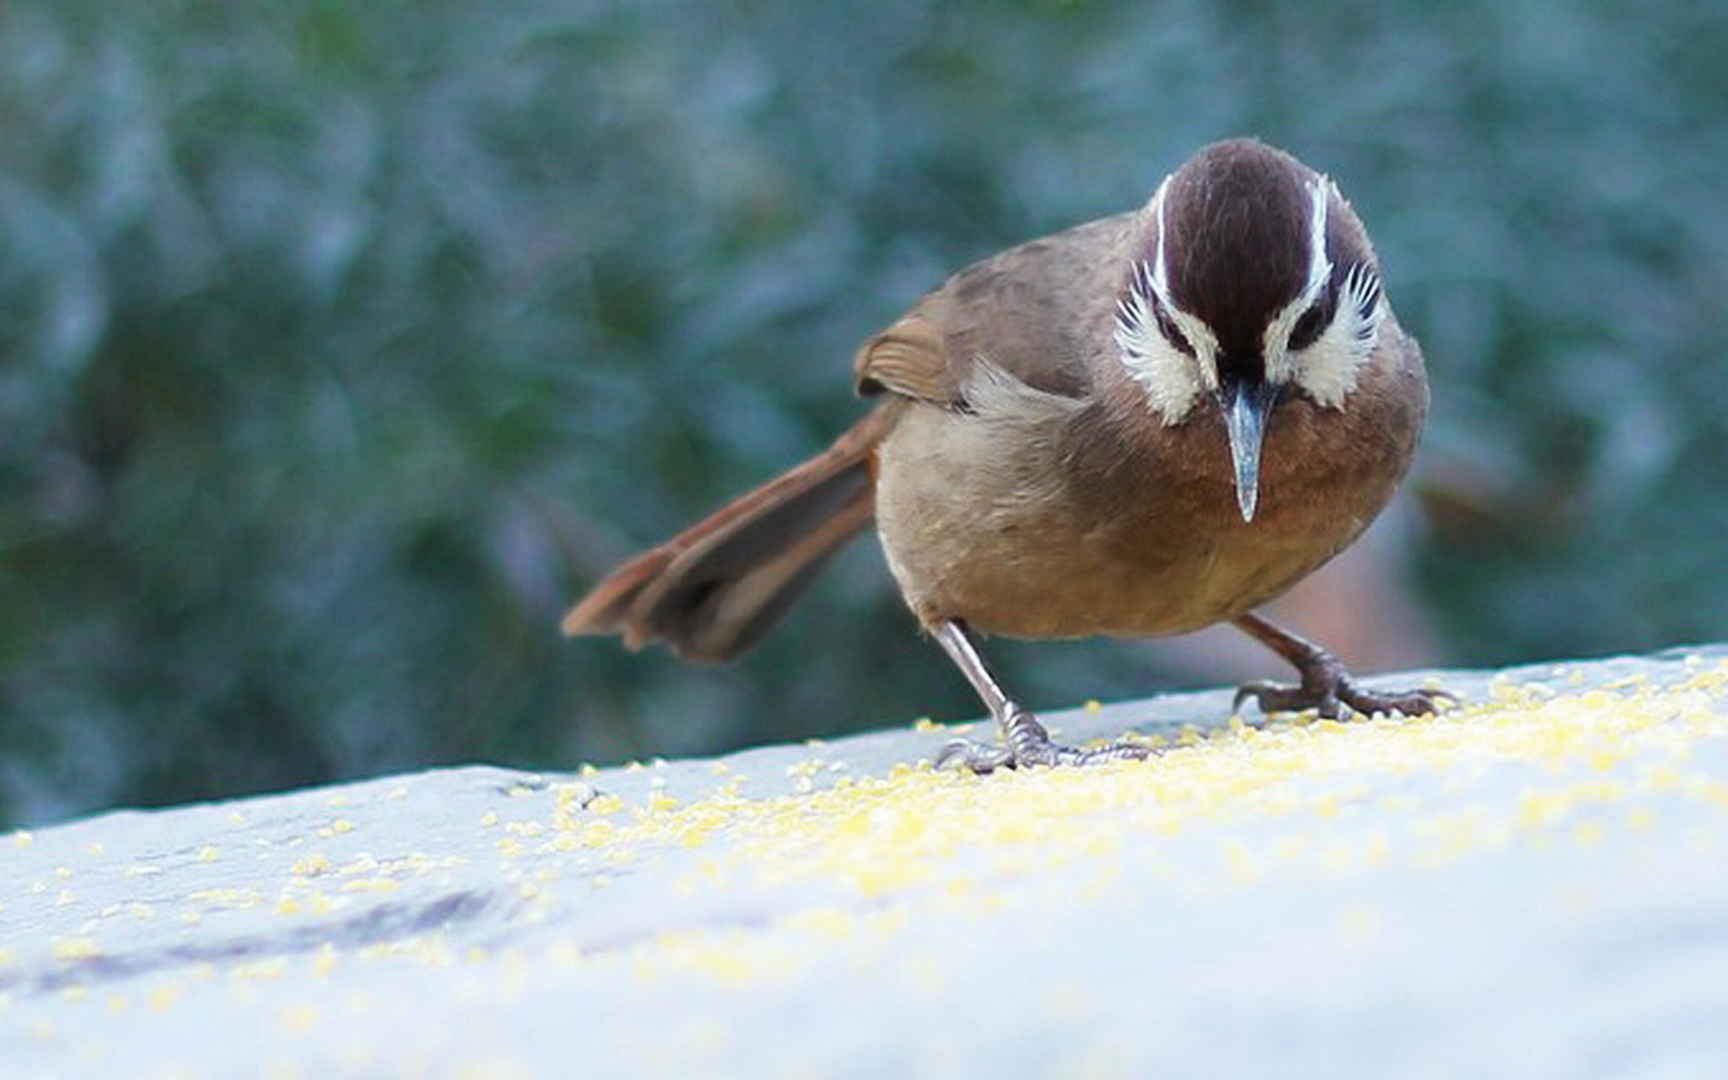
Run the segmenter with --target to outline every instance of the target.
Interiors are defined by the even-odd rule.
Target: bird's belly
[[[922,546],[908,559],[889,546],[891,561],[916,611],[927,620],[957,617],[986,632],[1024,637],[1159,636],[1189,632],[1235,616],[1276,597],[1333,555],[1343,541],[1318,536],[1308,543],[1244,543],[1236,536],[1149,538],[1137,558],[1111,543],[1092,543],[1046,520],[998,531],[974,527],[956,530],[952,545]]]
[[[1110,500],[1098,501],[1061,483],[1062,471],[1021,455],[1011,468],[972,453],[943,462],[943,441],[925,436],[917,458],[885,455],[878,478],[878,526],[890,565],[912,609],[926,624],[957,617],[986,632],[1022,637],[1157,636],[1189,632],[1248,611],[1282,593],[1346,546],[1378,512],[1396,478],[1338,488],[1335,477],[1325,477],[1326,498],[1315,498],[1296,477],[1284,477],[1283,490],[1265,490],[1254,522],[1241,521],[1224,460],[1217,481],[1146,474]]]

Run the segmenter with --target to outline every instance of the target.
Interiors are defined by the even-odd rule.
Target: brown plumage
[[[873,519],[906,602],[968,676],[1003,728],[1003,748],[956,743],[949,755],[978,769],[1144,755],[1133,743],[1088,752],[1059,747],[990,678],[965,629],[1036,638],[1173,635],[1229,619],[1297,665],[1301,687],[1247,686],[1264,707],[1432,710],[1435,694],[1374,695],[1356,687],[1331,655],[1250,615],[1351,543],[1386,504],[1410,462],[1428,400],[1421,353],[1390,313],[1366,231],[1333,185],[1285,153],[1247,139],[1208,146],[1165,181],[1148,206],[1015,247],[960,271],[857,352],[856,388],[884,400],[826,451],[617,569],[565,617],[566,633],[621,633],[631,649],[662,640],[687,659],[727,660],[757,641],[833,551]]]

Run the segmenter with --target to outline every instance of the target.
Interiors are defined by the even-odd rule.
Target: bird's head
[[[1161,183],[1143,213],[1136,247],[1117,300],[1115,335],[1121,361],[1164,424],[1182,423],[1196,408],[1219,413],[1228,437],[1241,516],[1252,521],[1258,500],[1261,448],[1269,417],[1280,402],[1300,393],[1322,409],[1342,409],[1375,346],[1384,310],[1377,264],[1364,228],[1331,180],[1282,151],[1254,140],[1237,139],[1206,146]]]

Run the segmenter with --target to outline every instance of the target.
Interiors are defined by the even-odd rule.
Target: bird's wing
[[[861,395],[872,396],[886,391],[945,408],[964,407],[964,400],[961,390],[963,374],[953,362],[942,333],[926,315],[923,303],[889,327],[867,340],[858,350],[854,363],[856,389]]]
[[[865,395],[890,392],[946,408],[965,408],[965,390],[980,359],[1037,390],[1068,397],[1084,397],[1089,390],[1088,351],[1108,343],[1110,322],[1135,215],[1123,214],[1089,223],[1012,248],[967,267],[923,298],[908,314],[861,345],[855,360],[856,388]]]

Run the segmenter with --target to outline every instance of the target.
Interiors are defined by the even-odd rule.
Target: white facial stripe
[[[1318,299],[1332,273],[1332,265],[1326,253],[1326,231],[1329,197],[1333,188],[1330,180],[1323,176],[1310,183],[1311,209],[1309,227],[1309,256],[1307,277],[1302,291],[1276,314],[1264,330],[1262,345],[1268,380],[1277,384],[1288,382],[1295,372],[1287,350],[1289,338],[1296,323]]]
[[[1131,283],[1125,296],[1118,304],[1115,333],[1120,358],[1132,379],[1142,387],[1152,408],[1167,425],[1179,422],[1193,407],[1203,388],[1196,362],[1173,345],[1157,327],[1150,299],[1135,283]],[[1151,276],[1143,262],[1133,275],[1137,279]]]
[[[1361,368],[1376,345],[1378,330],[1385,312],[1380,282],[1375,272],[1365,264],[1357,264],[1345,277],[1333,318],[1313,344],[1287,360],[1295,369],[1295,383],[1320,406],[1338,409],[1357,384]]]

